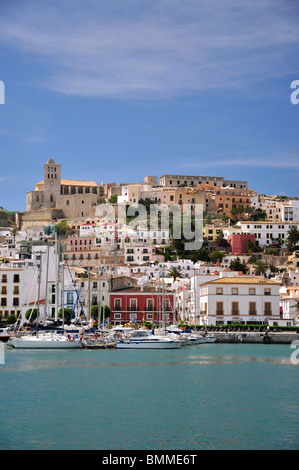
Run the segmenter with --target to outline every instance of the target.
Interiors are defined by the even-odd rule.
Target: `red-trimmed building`
[[[154,317],[154,322],[159,322],[163,320],[162,316],[164,313],[166,323],[173,323],[175,319],[175,293],[170,291],[166,291],[163,296],[162,292],[157,291],[148,286],[142,287],[131,287],[114,291],[109,294],[109,304],[111,311],[111,318],[110,320],[112,324],[123,324],[131,322],[138,322],[140,323],[144,321],[152,322]]]

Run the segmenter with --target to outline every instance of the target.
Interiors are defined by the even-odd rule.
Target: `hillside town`
[[[27,195],[25,212],[9,212],[0,207],[0,317],[2,323],[13,324],[18,320],[24,325],[32,312],[37,311],[41,322],[82,319],[98,321],[102,317],[108,325],[145,324],[159,323],[162,317],[167,324],[195,325],[204,328],[212,326],[240,326],[299,327],[299,198],[276,195],[259,194],[247,181],[231,180],[221,176],[164,175],[160,176],[145,176],[142,182],[110,183],[62,179],[62,165],[49,158],[43,166],[43,178]],[[188,212],[193,229],[198,222],[201,229],[200,243],[190,250],[183,231],[181,237],[175,236],[176,229]],[[168,216],[175,208],[180,210],[163,225],[165,212]],[[157,225],[150,224],[150,215],[156,216]]]

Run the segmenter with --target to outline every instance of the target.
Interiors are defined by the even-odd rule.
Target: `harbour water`
[[[292,349],[287,345],[233,344],[214,344],[190,346],[175,350],[112,350],[28,351],[5,348],[5,364],[0,365],[1,424],[0,433],[0,449],[5,450],[60,450],[191,450],[195,451],[217,449],[299,449],[299,365],[291,361]]]

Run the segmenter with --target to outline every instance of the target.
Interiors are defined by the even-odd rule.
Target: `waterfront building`
[[[112,314],[111,315],[111,320],[112,324],[123,324],[132,322],[136,322],[140,323],[145,322],[160,322],[173,323],[176,317],[175,302],[175,293],[165,288],[158,289],[158,287],[153,285],[138,286],[111,292],[109,296],[110,299],[109,304]]]
[[[284,319],[287,320],[286,326],[295,326],[299,325],[299,286],[283,286],[280,290],[280,311],[282,314]]]
[[[240,324],[262,324],[266,323],[271,326],[287,324],[283,318],[279,306],[279,298],[280,283],[260,277],[252,276],[239,276],[234,277],[223,277],[201,284],[200,289],[200,312],[201,324],[211,325]]]

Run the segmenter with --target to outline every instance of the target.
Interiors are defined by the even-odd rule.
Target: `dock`
[[[245,343],[268,344],[292,344],[293,341],[299,341],[299,334],[295,333],[269,332],[270,333],[262,332],[213,332],[213,336],[217,336],[217,343]]]

